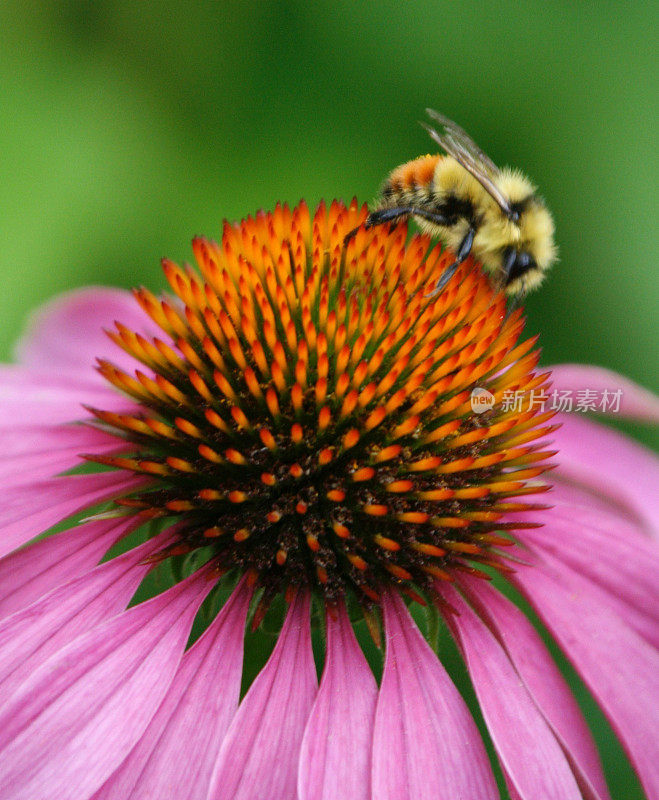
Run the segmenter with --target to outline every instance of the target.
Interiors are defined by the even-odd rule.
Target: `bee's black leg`
[[[394,208],[381,209],[370,213],[366,221],[365,226],[367,229],[375,226],[389,222],[392,222],[409,215],[413,212],[413,209],[409,207],[396,207]]]
[[[456,260],[447,268],[444,271],[441,275],[432,291],[424,295],[424,297],[430,298],[434,297],[441,292],[459,267],[461,262]]]
[[[410,216],[420,217],[438,225],[446,225],[450,222],[444,217],[439,214],[413,207],[392,207],[394,208],[379,209],[369,214],[364,224],[365,229],[389,222],[393,222],[403,217]],[[344,238],[344,246],[355,235],[361,226],[359,226],[347,234]]]
[[[456,260],[460,263],[467,259],[471,251],[476,232],[475,227],[470,227],[462,241],[458,249]]]
[[[424,297],[433,297],[440,293],[449,281],[456,271],[460,264],[464,262],[470,254],[476,232],[476,228],[470,227],[459,246],[455,261],[448,267],[447,267],[438,280],[433,290]]]
[[[522,291],[512,297],[508,301],[504,321],[506,321],[511,314],[519,307],[521,306],[524,301],[525,297],[525,293]]]
[[[363,225],[366,230],[377,225],[393,221],[402,217],[410,214],[411,208],[398,208],[381,209],[370,213]],[[360,225],[349,232],[344,238],[344,246],[355,236],[357,232],[362,226]]]
[[[345,235],[343,242],[343,247],[347,246],[348,242],[353,238],[361,227],[361,225],[360,225],[351,230],[348,234]]]

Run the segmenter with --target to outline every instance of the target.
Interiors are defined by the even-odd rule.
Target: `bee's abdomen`
[[[427,194],[430,188],[438,161],[442,156],[437,154],[422,156],[398,167],[390,174],[382,189],[382,200],[388,204],[397,202],[418,193]]]

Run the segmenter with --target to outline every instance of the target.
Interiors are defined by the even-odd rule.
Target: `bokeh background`
[[[6,360],[28,310],[61,291],[91,283],[161,287],[160,256],[190,261],[192,235],[220,236],[222,218],[236,219],[282,200],[333,198],[371,200],[389,169],[433,148],[417,122],[428,104],[461,123],[497,163],[519,166],[536,181],[555,215],[562,259],[544,288],[528,300],[528,330],[542,333],[543,362],[586,361],[616,369],[658,390],[656,325],[659,278],[653,247],[656,229],[657,7],[650,3],[492,2],[473,3],[327,0],[275,2],[114,2],[110,0],[5,0],[0,5],[0,245],[0,359]],[[586,693],[579,691],[603,751],[614,797],[629,800],[642,796],[623,755]],[[657,445],[657,433],[627,426],[640,440]]]

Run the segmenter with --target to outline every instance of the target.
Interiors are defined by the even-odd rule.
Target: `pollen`
[[[133,401],[134,412],[122,415],[93,409],[97,424],[118,436],[117,453],[94,459],[107,467],[141,474],[141,490],[120,501],[125,510],[174,522],[182,553],[210,547],[222,570],[236,569],[264,589],[264,599],[305,586],[330,603],[350,593],[369,604],[393,585],[412,598],[431,591],[435,579],[451,580],[457,569],[477,574],[508,569],[504,547],[513,541],[516,513],[539,507],[526,499],[549,488],[541,479],[554,452],[538,443],[554,429],[531,400],[548,387],[549,375],[536,372],[538,357],[534,340],[521,341],[523,322],[520,310],[507,315],[504,295],[496,293],[476,263],[469,258],[439,295],[428,295],[454,256],[418,234],[408,241],[406,226],[362,228],[345,244],[345,236],[366,220],[367,208],[353,204],[321,204],[312,214],[304,202],[292,209],[285,205],[235,224],[225,223],[220,243],[198,237],[193,243],[197,269],[162,263],[172,294],[160,299],[141,288],[134,299],[163,333],[149,340],[118,322],[110,337],[136,360],[131,373],[102,360],[100,374]],[[490,392],[494,402],[487,410],[471,408],[471,392],[476,388]],[[512,392],[519,398],[515,409],[502,402]]]

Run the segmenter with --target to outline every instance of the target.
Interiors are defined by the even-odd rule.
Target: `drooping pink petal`
[[[110,547],[135,527],[135,519],[127,517],[94,520],[38,541],[0,559],[0,619],[30,604],[49,591],[66,582],[86,573],[95,566]]]
[[[238,706],[242,674],[244,625],[251,594],[243,579],[208,629],[184,655],[165,698],[140,739],[127,758],[94,796],[92,800],[142,800],[146,798],[174,798],[178,800],[206,800],[212,772],[224,737]]]
[[[576,364],[562,364],[550,367],[552,375],[552,389],[571,392],[576,403],[577,393],[586,390],[592,390],[601,404],[604,391],[608,392],[605,413],[617,413],[623,416],[647,422],[659,422],[659,398],[650,391],[617,373],[599,366]],[[619,408],[613,412],[610,404],[615,402],[614,392],[621,391]]]
[[[447,618],[447,622],[461,649],[489,732],[502,765],[522,800],[581,800],[581,795],[569,764],[557,740],[504,651],[484,623],[480,620],[458,592],[448,585],[437,583],[437,589],[458,613]]]
[[[19,420],[12,428],[2,432],[3,458],[13,458],[21,456],[39,456],[44,457],[52,452],[77,448],[81,451],[86,452],[88,448],[94,450],[112,444],[117,447],[117,438],[97,428],[87,425],[72,425],[68,424],[48,426],[35,426],[23,425]]]
[[[309,621],[309,596],[301,590],[291,605],[276,645],[266,665],[256,678],[240,706],[225,738],[211,782],[208,800],[251,800],[262,797],[272,800],[288,800],[295,798],[300,748],[305,728],[317,691],[317,678],[311,645]]]
[[[1,432],[3,450],[0,462],[0,481],[5,488],[46,479],[73,468],[81,464],[80,453],[105,454],[119,449],[122,443],[120,439],[88,425],[59,425],[55,426],[34,426],[30,428],[19,426]]]
[[[103,329],[114,328],[114,320],[118,321],[137,332],[152,336],[162,332],[142,310],[130,292],[104,287],[91,287],[62,294],[36,311],[30,320],[27,331],[16,346],[16,354],[20,363],[33,369],[83,375],[102,382],[102,378],[93,371],[96,358],[107,358],[121,367],[133,371],[136,362],[108,338]]]
[[[559,480],[573,483],[596,496],[603,496],[610,502],[617,503],[633,518],[641,522],[649,533],[655,536],[659,534],[659,460],[649,451],[615,431],[574,414],[561,414],[560,419],[561,427],[554,435],[556,447],[560,450],[560,465],[555,474]]]
[[[65,476],[48,479],[21,486],[9,491],[3,501],[3,517],[0,523],[0,556],[4,556],[29,541],[42,532],[75,513],[91,507],[97,503],[128,493],[144,485],[144,480],[126,472],[108,471],[99,473]]]
[[[89,418],[89,413],[85,410],[84,405],[118,412],[129,411],[135,404],[108,384],[99,382],[97,377],[92,381],[82,377],[61,375],[14,366],[0,365],[0,432],[20,426],[28,429],[37,426],[48,426],[67,423]]]
[[[198,606],[212,586],[211,571],[205,569],[156,598],[134,607],[89,631],[58,652],[38,669],[0,710],[0,796],[17,800],[52,797],[61,800],[86,800],[124,760],[143,732],[166,694],[180,659]]]
[[[168,530],[147,543],[109,561],[55,589],[29,606],[5,618],[0,624],[0,693],[4,699],[50,656],[93,627],[125,609],[140,583],[150,568],[149,564],[142,563],[150,554],[157,551],[171,540]]]
[[[510,579],[526,596],[598,701],[618,735],[649,797],[659,797],[659,761],[656,749],[656,733],[659,727],[659,652],[641,638],[609,606],[592,599],[590,583],[582,580],[577,573],[553,570],[549,564],[539,562],[532,567],[520,566]]]
[[[592,591],[606,603],[614,607],[623,619],[652,644],[659,647],[659,551],[655,541],[646,536],[630,523],[600,509],[577,504],[567,496],[564,487],[557,487],[552,497],[555,506],[543,515],[544,528],[519,531],[518,537],[523,543],[560,568],[574,571],[593,583]]]
[[[510,800],[524,800],[517,791],[514,784],[504,768],[502,766],[502,771],[508,792],[510,796]]]
[[[373,800],[484,800],[500,797],[480,735],[465,703],[437,658],[420,633],[401,599],[394,593],[383,598],[386,650],[383,677],[376,711],[373,750]]]
[[[589,730],[570,689],[538,634],[522,611],[486,582],[468,575],[462,575],[460,581],[468,599],[491,629],[505,649],[515,669],[561,744],[574,772],[585,800],[606,800],[609,796],[596,747]]]
[[[370,800],[371,752],[374,720],[377,697],[377,683],[355,637],[345,606],[341,603],[337,606],[335,615],[327,613],[327,651],[325,665],[319,691],[306,727],[301,750],[298,789],[299,800]]]

